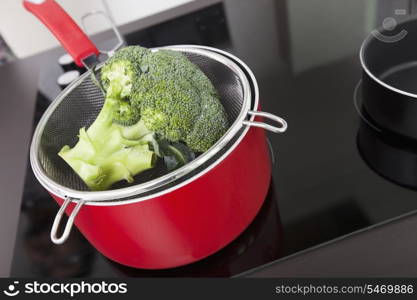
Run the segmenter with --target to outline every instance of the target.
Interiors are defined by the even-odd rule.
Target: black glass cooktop
[[[362,39],[387,17],[400,18],[395,11],[400,8],[408,14],[413,14],[412,7],[398,1],[398,7],[392,6],[393,1],[342,1],[343,5],[327,1],[268,0],[258,1],[225,0],[223,4],[218,4],[155,26],[126,35],[127,43],[154,46],[174,44],[204,44],[227,50],[242,58],[253,70],[259,82],[262,109],[285,118],[289,124],[289,130],[284,135],[268,135],[274,157],[273,176],[269,192],[261,211],[249,228],[227,247],[208,258],[194,264],[174,269],[153,271],[128,268],[109,261],[88,244],[79,232],[73,231],[69,240],[62,246],[53,245],[49,238],[49,231],[58,206],[40,186],[28,168],[11,275],[28,277],[125,276],[167,277],[176,276],[233,276],[261,265],[287,256],[356,231],[402,215],[417,209],[417,180],[410,165],[417,161],[417,148],[415,144],[388,138],[360,118],[354,102],[354,91],[362,75],[358,55]],[[51,57],[51,65],[44,68],[37,102],[36,121],[53,96],[58,92],[54,84],[60,69]]]

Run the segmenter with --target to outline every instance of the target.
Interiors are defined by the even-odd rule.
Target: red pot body
[[[121,264],[144,269],[156,269],[176,267],[200,260],[218,251],[237,237],[253,220],[263,203],[268,190],[271,174],[270,160],[264,130],[259,128],[250,128],[246,135],[235,149],[221,162],[203,175],[183,186],[163,195],[147,200],[133,203],[105,206],[84,205],[76,217],[75,224],[92,245],[106,257]],[[70,214],[75,204],[71,203],[65,213]],[[52,195],[61,206],[64,199]]]

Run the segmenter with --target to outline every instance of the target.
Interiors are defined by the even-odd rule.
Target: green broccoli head
[[[138,80],[134,82],[131,95],[131,103],[140,109],[141,118],[148,129],[155,132],[163,138],[171,142],[184,141],[194,152],[205,152],[225,133],[228,127],[228,122],[226,114],[213,85],[207,76],[182,53],[170,50],[161,50],[154,52],[148,52],[142,58],[141,64],[145,66]]]
[[[223,107],[219,100],[213,95],[207,92],[202,92],[202,103],[201,112],[195,120],[192,131],[185,137],[184,141],[194,152],[205,152],[220,139],[229,128],[227,116]]]
[[[140,62],[145,53],[150,52],[148,49],[137,47],[126,47],[115,53],[113,57],[109,59],[107,63],[103,67],[101,71],[101,79],[102,85],[106,93],[106,98],[111,98],[118,101],[118,105],[115,109],[114,117],[114,121],[122,125],[128,126],[137,123],[140,118],[139,107],[131,105],[130,99],[134,82],[136,82],[142,73]]]
[[[197,118],[201,111],[199,95],[189,82],[185,81],[165,80],[167,81],[143,77],[139,82],[142,88],[135,95],[139,96],[134,101],[140,101],[141,113],[142,120],[149,130],[156,132],[163,138],[172,142],[176,142],[184,139],[192,130],[194,124],[194,120]]]
[[[121,98],[126,98],[130,96],[132,88],[132,84],[137,76],[136,71],[130,61],[124,59],[110,62],[104,66],[101,72],[101,78],[107,97],[118,99]]]

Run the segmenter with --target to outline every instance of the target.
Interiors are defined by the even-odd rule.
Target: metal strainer
[[[101,109],[104,99],[102,92],[92,81],[89,71],[63,91],[47,110],[37,126],[33,139],[31,149],[31,165],[38,180],[50,191],[62,197],[68,197],[93,201],[115,200],[134,196],[154,190],[179,179],[192,171],[197,169],[207,161],[211,159],[225,147],[233,137],[247,125],[252,126],[260,126],[275,132],[283,132],[286,128],[286,122],[278,117],[272,115],[251,110],[251,105],[252,93],[248,78],[239,66],[230,59],[207,49],[195,48],[191,46],[174,46],[162,48],[182,52],[206,74],[217,90],[227,114],[231,126],[224,136],[208,151],[183,167],[156,179],[140,184],[107,191],[88,191],[87,187],[69,166],[57,154],[64,145],[75,145],[80,127],[89,126],[95,119]],[[275,127],[262,123],[253,122],[256,115],[270,118],[278,123],[280,127]],[[152,51],[158,51],[158,47]]]
[[[88,71],[64,90],[51,104],[41,119],[34,133],[30,151],[30,162],[35,175],[41,184],[55,197],[64,201],[54,221],[51,232],[52,242],[59,244],[65,241],[69,234],[76,215],[83,205],[94,206],[117,206],[119,210],[123,204],[139,202],[177,190],[192,182],[207,174],[227,158],[229,162],[236,161],[238,165],[248,163],[246,151],[260,153],[259,162],[260,168],[254,167],[254,171],[266,170],[257,177],[263,178],[262,185],[267,182],[267,154],[262,145],[263,133],[256,135],[252,134],[251,139],[247,139],[244,148],[242,143],[251,126],[263,128],[276,133],[283,132],[287,129],[287,123],[282,119],[269,113],[257,111],[258,105],[258,88],[254,76],[244,63],[232,55],[217,49],[191,45],[162,47],[183,53],[206,74],[217,90],[231,125],[222,138],[206,152],[181,168],[152,180],[141,180],[139,174],[135,185],[117,184],[114,189],[106,191],[89,191],[87,187],[69,166],[57,154],[64,145],[75,145],[80,128],[89,126],[96,118],[104,102],[102,90],[96,85],[95,73],[99,71],[103,64],[96,64],[101,53],[70,17],[62,9],[54,0],[24,0],[25,7],[37,16],[51,30],[74,59],[77,64],[86,66]],[[66,209],[71,202],[77,203],[70,215],[61,238],[57,236],[59,224]],[[248,211],[256,212],[248,201],[239,206],[243,219]],[[240,151],[246,153],[243,161],[231,155],[240,144]],[[262,117],[277,122],[277,126],[265,124],[254,117]],[[249,147],[256,147],[260,145],[260,151]],[[153,48],[152,51],[157,51],[162,48]],[[117,208],[114,213],[118,219]],[[217,208],[219,212],[225,206]],[[105,53],[111,55],[112,51]]]

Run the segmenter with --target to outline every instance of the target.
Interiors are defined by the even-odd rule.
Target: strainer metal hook
[[[67,196],[64,203],[60,208],[54,220],[51,231],[50,236],[53,243],[57,244],[61,244],[65,242],[69,236],[76,216],[83,205],[86,202],[82,200],[78,200],[76,205],[69,217],[62,234],[60,237],[57,236],[61,221],[66,209],[73,199]]]
[[[108,58],[109,57],[113,56],[116,51],[122,47],[126,45],[126,43],[122,35],[115,24],[107,13],[101,10],[94,10],[96,11],[92,11],[85,14],[81,17],[81,21],[84,29],[87,34],[88,32],[86,22],[87,19],[93,16],[100,15],[104,17],[109,24],[116,37],[117,41],[117,43],[112,49],[108,50],[106,50],[98,49],[101,54],[105,54]]]
[[[259,111],[251,111],[253,110],[249,111],[248,112],[249,115],[262,117],[276,122],[279,126],[275,126],[267,124],[263,122],[257,121],[246,121],[248,120],[243,121],[243,124],[249,126],[259,127],[272,132],[277,133],[282,133],[286,131],[288,127],[287,122],[283,119],[277,116],[270,113]]]

